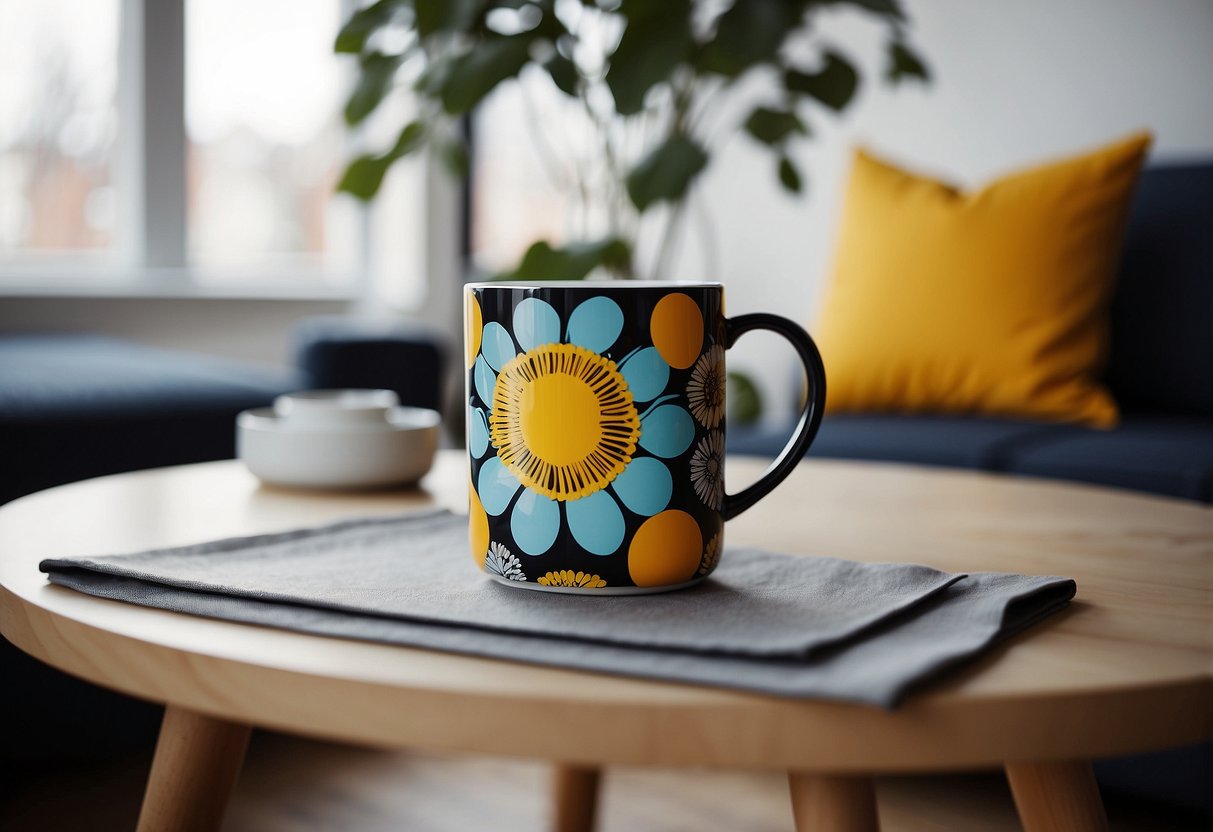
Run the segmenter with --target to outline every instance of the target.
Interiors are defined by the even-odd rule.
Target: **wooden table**
[[[217,828],[252,725],[361,744],[547,758],[557,762],[556,829],[591,828],[599,767],[612,764],[703,765],[787,770],[797,830],[876,828],[872,774],[1005,765],[1024,826],[1031,830],[1103,828],[1106,824],[1088,760],[1198,741],[1210,737],[1213,682],[1210,590],[1213,583],[1213,510],[1198,504],[1044,481],[890,465],[816,461],[804,464],[770,497],[729,525],[728,542],[871,561],[917,561],[950,571],[990,570],[1074,576],[1080,589],[1071,607],[889,713],[865,706],[800,701],[513,664],[227,623],[92,598],[48,584],[36,565],[43,557],[114,553],[285,529],[355,515],[387,514],[438,502],[462,511],[467,474],[460,455],[447,451],[418,491],[362,494],[296,492],[263,487],[235,461],[132,473],[69,485],[26,497],[0,509],[0,632],[28,654],[85,680],[168,705],[141,815],[141,831]],[[758,476],[757,460],[729,459],[731,485]]]

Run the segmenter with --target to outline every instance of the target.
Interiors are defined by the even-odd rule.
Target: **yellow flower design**
[[[541,585],[555,587],[597,588],[606,587],[607,583],[598,576],[578,571],[564,570],[556,572],[549,572],[536,581]]]
[[[709,541],[705,548],[702,562],[699,568],[699,575],[705,575],[710,574],[716,567],[719,561],[723,546],[723,532],[717,532]]]
[[[614,362],[575,344],[545,344],[516,356],[502,367],[495,386],[488,430],[499,459],[523,485],[551,499],[564,501],[585,497],[604,488],[624,470],[635,451],[640,434],[640,422],[629,387]]]

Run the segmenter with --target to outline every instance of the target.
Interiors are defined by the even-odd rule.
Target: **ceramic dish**
[[[254,474],[266,482],[287,486],[317,488],[369,488],[408,484],[418,481],[431,467],[438,446],[441,416],[437,411],[399,406],[395,393],[384,390],[311,391],[279,397],[272,408],[260,408],[242,412],[237,419],[237,454]]]

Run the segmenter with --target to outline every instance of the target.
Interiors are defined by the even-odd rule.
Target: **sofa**
[[[1140,178],[1128,221],[1121,264],[1110,309],[1111,349],[1104,380],[1122,408],[1119,425],[1107,430],[1063,424],[968,416],[879,413],[826,416],[808,456],[912,463],[1061,479],[1213,504],[1213,163],[1147,168]],[[1096,772],[1103,787],[1213,813],[1213,745],[1206,744],[1124,759],[1096,761]],[[792,432],[797,415],[790,413],[756,426],[729,429],[729,453],[775,456]]]
[[[1122,259],[1111,307],[1111,351],[1104,379],[1121,407],[1120,423],[1108,431],[1063,424],[974,416],[882,413],[833,415],[825,419],[809,456],[889,461],[953,467],[1069,480],[1213,503],[1213,165],[1209,164],[1148,168],[1141,175],[1127,227]],[[782,449],[797,415],[788,413],[753,427],[730,428],[729,453],[773,456]]]
[[[403,404],[440,410],[446,349],[442,338],[423,328],[369,324],[340,316],[301,321],[294,334],[293,366],[277,368],[136,344],[121,339],[76,333],[0,335],[0,441],[5,466],[0,474],[0,503],[64,483],[137,469],[232,458],[235,454],[235,417],[241,410],[269,405],[281,393],[302,389],[365,387],[395,389]],[[23,716],[6,722],[0,760],[28,762],[84,755],[110,755],[122,749],[144,747],[154,739],[160,709],[74,679],[37,662],[0,637],[0,711]]]

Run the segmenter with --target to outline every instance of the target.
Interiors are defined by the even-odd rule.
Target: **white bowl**
[[[306,425],[322,425],[326,426],[380,424],[385,423],[390,417],[391,411],[400,405],[398,395],[393,390],[373,389],[336,389],[304,391],[278,396],[273,403],[273,412],[287,425],[291,427]]]
[[[386,393],[395,401],[392,391],[315,391],[307,394],[293,394],[275,401],[275,408],[260,408],[242,412],[237,419],[237,453],[254,475],[269,483],[306,488],[371,488],[415,483],[430,469],[438,446],[441,416],[437,411],[384,404],[389,400],[381,395],[366,396],[353,394]]]

